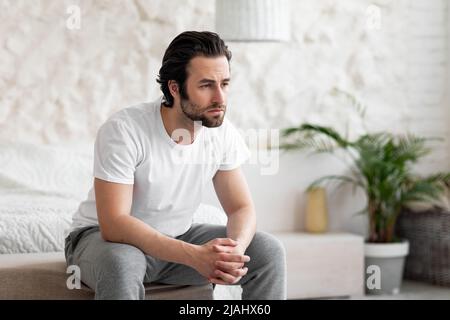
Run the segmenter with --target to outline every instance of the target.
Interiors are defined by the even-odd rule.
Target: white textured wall
[[[377,130],[388,129],[398,132],[410,131],[429,135],[450,136],[448,98],[448,5],[446,0],[341,0],[292,0],[292,41],[288,43],[228,43],[233,52],[232,71],[233,83],[229,101],[229,117],[241,128],[278,128],[308,120],[344,128],[347,119],[349,128],[357,132],[361,126],[344,99],[330,96],[330,89],[337,87],[352,93],[368,107],[368,126]],[[214,30],[214,0],[137,0],[131,1],[97,0],[63,1],[59,0],[17,1],[0,0],[0,140],[48,143],[92,142],[98,127],[112,112],[140,101],[153,99],[160,93],[155,81],[164,50],[173,37],[184,30]],[[313,178],[341,169],[327,159],[304,159],[300,153],[281,157],[279,175],[262,178],[253,166],[247,169],[261,218],[259,227],[270,230],[297,229],[302,227],[303,189]],[[331,196],[331,229],[352,228],[355,220],[349,217],[361,199],[353,201],[341,193]],[[426,170],[450,169],[450,145],[447,139],[427,162]],[[78,3],[82,12],[80,30],[67,30],[66,25],[66,7]],[[368,28],[367,7],[375,3],[381,10],[381,29]]]
[[[112,112],[134,103],[152,98],[159,94],[155,80],[164,50],[171,38],[186,28],[201,29],[210,29],[214,7],[212,1],[114,1],[70,1],[52,0],[30,1],[1,1],[0,5],[0,91],[1,139],[26,140],[36,142],[54,142],[92,139],[98,127]],[[66,25],[66,8],[72,4],[78,4],[82,10],[80,30],[67,30]]]
[[[436,147],[432,157],[428,157],[427,172],[435,167],[450,170],[450,132],[449,81],[448,83],[450,53],[448,49],[449,41],[449,5],[447,0],[438,0],[432,1],[416,0],[411,2],[409,18],[409,49],[407,57],[408,67],[407,92],[409,99],[409,113],[405,118],[406,128],[411,131],[422,135],[444,137],[446,141],[431,144]]]

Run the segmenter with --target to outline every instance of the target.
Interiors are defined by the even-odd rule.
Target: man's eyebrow
[[[209,79],[203,78],[205,79],[201,79],[198,83],[202,84],[205,83],[216,83],[216,81],[211,79]],[[230,80],[230,78],[225,78],[227,79],[223,79],[222,82],[229,82]]]

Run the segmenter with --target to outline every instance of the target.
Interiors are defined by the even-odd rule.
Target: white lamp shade
[[[290,19],[289,0],[216,0],[216,31],[224,40],[233,41],[288,41],[290,38]]]

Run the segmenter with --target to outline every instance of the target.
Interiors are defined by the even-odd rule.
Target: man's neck
[[[176,143],[184,145],[188,145],[193,143],[199,131],[198,126],[196,129],[194,121],[186,117],[182,111],[178,108],[176,106],[168,107],[161,105],[160,110],[163,123],[165,129],[167,133],[172,139],[173,133],[176,129],[184,129],[188,131],[191,137],[191,141],[184,141],[180,138],[178,142],[177,139],[173,139]],[[175,138],[179,135],[175,133]]]

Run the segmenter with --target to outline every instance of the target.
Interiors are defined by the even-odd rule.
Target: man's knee
[[[144,253],[133,246],[124,245],[116,250],[106,250],[100,253],[99,254],[94,267],[97,281],[99,281],[111,278],[118,284],[125,282],[133,281],[133,280],[142,282],[146,271],[146,262]]]
[[[146,269],[146,262],[144,254],[141,251],[137,252],[133,250],[126,250],[126,252],[119,250],[117,252],[111,251],[105,251],[99,254],[98,258],[94,267],[94,282],[91,287],[95,292],[95,299],[143,299],[145,294],[143,285]]]
[[[253,252],[249,252],[251,259],[251,255],[254,254],[258,255],[259,259],[260,260],[267,264],[271,264],[282,265],[284,266],[286,257],[285,248],[281,241],[274,236],[265,232],[259,231],[256,232],[251,244]]]

